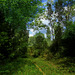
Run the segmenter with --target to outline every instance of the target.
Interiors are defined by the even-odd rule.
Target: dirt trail
[[[38,71],[42,72],[43,75],[46,75],[42,70],[36,63],[35,66],[40,70]]]

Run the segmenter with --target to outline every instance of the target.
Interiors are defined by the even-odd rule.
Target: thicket
[[[49,24],[47,25],[42,23],[40,17],[39,19],[35,19],[35,21],[31,23],[34,24],[35,28],[34,26],[35,30],[42,29],[42,28],[46,29],[46,33],[47,37],[46,41],[48,45],[48,47],[47,58],[51,58],[50,59],[54,57],[60,57],[58,58],[66,56],[67,57],[75,57],[74,52],[75,54],[74,48],[75,34],[74,35],[75,31],[75,22],[73,20],[74,16],[75,18],[74,11],[75,13],[74,9],[75,5],[74,6],[75,2],[75,1],[71,0],[59,0],[55,2],[54,2],[50,0],[47,2],[47,9],[48,9],[47,11],[47,15],[45,14],[42,15],[45,19],[49,21]],[[41,48],[42,46],[42,44],[40,48],[40,43],[39,44],[39,49],[41,49],[42,52],[42,50]],[[52,7],[52,6],[54,6],[54,11]],[[38,42],[38,38],[37,37],[37,41],[36,43]],[[38,37],[42,40],[44,40],[40,38],[42,37]]]
[[[27,35],[26,30],[24,31],[22,30],[18,32],[14,32],[16,31],[10,26],[12,25],[9,25],[9,23],[5,21],[5,16],[3,11],[1,9],[0,11],[0,60],[7,59],[17,58],[17,57],[25,55],[27,48],[27,43],[28,35],[27,37],[28,33]]]
[[[46,39],[47,38],[45,38],[43,33],[39,32],[40,33],[37,33],[32,37],[29,38],[29,43],[32,43],[28,45],[31,45],[29,47],[31,52],[33,56],[34,57],[43,56],[43,55],[45,51],[48,47],[48,45]]]
[[[67,27],[62,37],[62,43],[61,41],[63,48],[64,46],[63,55],[66,56],[71,57],[75,57],[74,42],[75,40],[75,22],[73,23],[74,22],[69,22]]]
[[[26,57],[27,55],[26,56],[27,51],[28,41],[29,33],[27,29],[28,25],[26,24],[30,21],[32,21],[35,16],[35,14],[38,12],[34,10],[36,10],[37,9],[38,11],[39,13],[43,11],[44,10],[40,8],[36,5],[38,4],[39,5],[41,4],[41,0],[40,1],[38,0],[37,1],[33,0],[21,0],[23,1],[17,0],[1,0],[0,3],[0,61],[7,60],[11,60],[15,59],[19,57]]]
[[[47,2],[48,10],[48,14],[47,19],[50,20],[50,25],[52,29],[51,28],[50,32],[53,36],[53,40],[52,43],[49,48],[49,52],[52,54],[51,57],[53,54],[53,57],[60,57],[58,58],[63,57],[65,57],[63,56],[68,57],[75,57],[74,52],[75,54],[74,48],[75,34],[75,21],[74,23],[72,18],[75,16],[74,13],[74,6],[75,8],[74,1],[72,0],[73,1],[67,0],[62,1],[64,0],[59,1],[61,0],[56,1],[58,2],[52,3],[54,2],[49,3],[49,1]],[[55,9],[55,14],[53,15],[53,11],[54,12],[52,8],[52,5],[54,5]],[[52,19],[52,15],[55,17],[56,18]],[[50,58],[50,54],[49,53],[48,58]]]

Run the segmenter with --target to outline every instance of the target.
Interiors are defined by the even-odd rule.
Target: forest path
[[[40,67],[39,72],[41,68],[42,72],[42,74],[45,75],[63,75],[63,72],[60,72],[60,70],[58,70],[56,65],[55,65],[51,62],[41,58],[35,58],[37,59],[33,59],[34,64],[38,65],[39,69]]]
[[[40,70],[38,71],[42,72],[43,75],[46,75],[42,70],[36,63],[35,66]]]
[[[25,65],[21,67],[19,67],[21,68],[12,75],[63,75],[63,73],[59,71],[53,63],[42,58],[31,58],[27,59],[27,61]]]
[[[12,75],[75,75],[75,74],[70,73],[72,74],[68,73],[66,73],[65,71],[65,74],[63,70],[62,72],[58,67],[58,66],[53,64],[53,62],[48,61],[42,58],[29,58],[29,62],[18,71],[14,74]]]
[[[10,63],[6,63],[8,64],[1,67],[0,65],[1,70],[0,68],[0,75],[75,75],[75,73],[68,73],[63,71],[59,69],[57,65],[54,65],[54,63],[50,61],[48,61],[42,58],[21,58],[17,59],[17,60]]]

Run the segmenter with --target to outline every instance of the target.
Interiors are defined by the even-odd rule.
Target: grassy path
[[[58,67],[51,62],[49,61],[45,61],[44,59],[40,58],[26,58],[28,59],[24,58],[22,58],[18,60],[11,63],[9,63],[5,66],[1,68],[3,69],[0,69],[0,75],[75,75],[75,73],[67,73],[63,71],[62,72],[59,68],[58,70]]]
[[[42,72],[43,75],[46,75],[42,70],[37,64],[35,64],[37,68],[38,68],[40,72]]]
[[[58,67],[51,62],[49,61],[47,61],[41,58],[34,58],[29,60],[31,60],[31,63],[30,62],[27,65],[25,65],[25,67],[23,68],[23,71],[21,71],[20,73],[19,72],[16,75],[75,75],[75,73],[66,73],[67,72],[61,71],[60,69],[58,69]],[[31,64],[30,66],[29,64]],[[25,70],[25,73],[24,70]],[[15,75],[15,74],[14,75]]]
[[[49,62],[42,59],[37,58],[35,59],[34,60],[34,61],[42,70],[45,74],[46,75],[63,75],[63,72],[59,72],[61,71],[57,69],[56,66]]]
[[[49,61],[43,59],[42,58],[36,58],[36,59],[33,59],[33,62],[36,63],[41,69],[45,73],[45,75],[75,75],[75,72],[74,73],[67,72],[67,70],[63,70],[63,68],[62,67],[59,68],[60,67]],[[60,69],[61,68],[61,69]],[[62,69],[62,70],[61,70]]]

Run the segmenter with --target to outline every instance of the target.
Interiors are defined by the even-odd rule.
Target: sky
[[[34,29],[30,29],[29,33],[29,37],[33,36],[37,33],[36,32],[38,33],[39,31],[35,30],[37,31],[32,30]],[[42,23],[48,25],[49,24],[49,20],[41,19]],[[42,29],[41,31],[40,29],[40,32],[44,34],[45,38],[47,37],[46,34],[46,29]],[[48,0],[42,0],[42,3],[46,4]],[[55,9],[53,5],[52,8],[53,12]],[[52,0],[54,2],[58,0]],[[46,9],[47,9],[47,8],[46,7]]]
[[[44,2],[47,2],[47,0],[42,0],[42,4]]]
[[[30,29],[29,33],[29,37],[33,36],[37,33],[36,32],[38,33],[39,32],[38,30],[34,31],[33,29]],[[44,19],[41,19],[42,23],[43,23],[48,25],[49,21]],[[45,38],[46,36],[46,31],[47,30],[44,29],[40,30],[40,32],[44,34]],[[46,3],[48,1],[46,0],[42,0],[42,3]]]
[[[29,37],[32,36],[33,36],[37,33],[35,32],[39,32],[38,30],[34,31],[33,29],[30,29],[29,33]],[[49,20],[41,19],[42,23],[43,23],[47,25],[49,24]],[[42,33],[43,33],[46,39],[47,36],[46,35],[46,29],[42,29],[42,30],[39,31]],[[42,0],[42,3],[46,3],[48,1],[46,0]],[[55,10],[54,6],[53,5],[52,9]],[[75,17],[73,17],[73,21],[75,21]],[[55,2],[59,0],[53,0]],[[47,8],[46,7],[46,9],[47,9]]]

